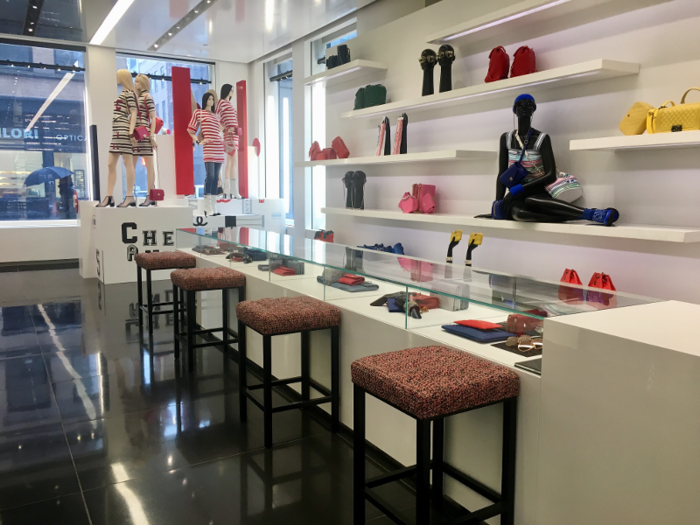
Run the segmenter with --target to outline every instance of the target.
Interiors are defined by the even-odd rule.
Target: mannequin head
[[[142,74],[138,74],[135,78],[134,82],[135,88],[138,93],[150,91],[150,80],[147,75]]]
[[[214,107],[215,105],[215,108],[218,103],[218,94],[214,88],[207,90],[207,93],[213,94],[212,95],[214,99]]]
[[[535,100],[531,95],[527,94],[520,94],[515,100],[513,108],[513,111],[518,118],[519,119],[527,118],[528,119],[532,118],[533,115],[537,108]]]
[[[224,84],[221,89],[220,94],[220,99],[223,100],[230,100],[233,94],[233,86],[230,84]]]
[[[123,89],[127,89],[133,91],[134,91],[134,87],[131,73],[125,69],[121,69],[117,71],[117,83],[122,85]]]
[[[213,112],[214,112],[215,97],[212,93],[206,92],[203,96],[201,106],[203,110],[207,110]]]
[[[422,70],[426,70],[434,68],[437,61],[437,54],[431,49],[427,49],[422,52],[419,60]]]
[[[454,49],[452,46],[445,44],[440,47],[437,57],[440,64],[442,66],[448,65],[455,61],[455,56]]]

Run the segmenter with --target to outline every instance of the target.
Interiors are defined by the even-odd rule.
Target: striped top
[[[227,144],[233,145],[237,148],[239,140],[238,136],[235,132],[238,126],[237,111],[233,106],[230,101],[222,99],[218,103],[216,109],[216,113],[225,129],[225,139]]]
[[[123,89],[119,96],[115,99],[112,122],[123,121],[128,123],[131,111],[136,111],[136,105],[134,93],[128,89]]]
[[[545,172],[540,151],[541,146],[547,134],[541,132],[531,149],[526,149],[521,165],[530,173],[520,184],[525,184],[541,178],[545,176]],[[514,130],[508,133],[506,140],[506,144],[508,148],[509,158],[509,167],[516,162],[520,161],[522,150],[515,136],[516,131]]]
[[[204,162],[224,163],[225,157],[224,145],[221,133],[220,120],[216,114],[206,110],[196,109],[193,114],[187,130],[195,135],[200,126],[204,137],[208,142],[203,148]]]
[[[155,112],[155,106],[152,96],[146,91],[142,91],[140,96],[136,99],[137,107],[137,121],[136,126],[144,126],[148,128],[150,133],[150,113],[151,111]]]

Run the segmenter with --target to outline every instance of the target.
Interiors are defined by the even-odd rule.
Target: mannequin
[[[437,55],[432,49],[427,49],[422,52],[419,60],[423,73],[423,79],[422,96],[425,96],[434,94],[434,69],[437,62]]]
[[[214,216],[219,214],[216,209],[216,196],[219,177],[225,154],[223,140],[221,134],[221,123],[215,112],[215,96],[208,91],[202,98],[202,108],[195,111],[188,126],[188,132],[196,144],[201,144],[204,148],[204,159],[206,171],[205,190],[205,214]],[[204,139],[200,140],[197,135],[197,131],[201,128]]]
[[[455,60],[454,48],[451,46],[446,44],[439,47],[438,57],[438,61],[441,67],[440,83],[439,88],[440,92],[452,91],[452,64]]]
[[[216,112],[224,128],[224,143],[227,160],[224,175],[224,194],[232,198],[238,199],[242,198],[238,191],[237,174],[238,159],[236,154],[238,149],[239,139],[237,133],[238,122],[236,110],[230,102],[234,92],[232,84],[224,84],[221,89],[220,99],[217,105]]]
[[[138,206],[142,207],[155,206],[157,202],[150,199],[150,191],[155,189],[155,181],[154,152],[157,147],[155,136],[156,118],[155,105],[153,99],[149,93],[150,89],[150,80],[146,75],[140,74],[135,78],[135,90],[137,106],[137,126],[146,126],[149,130],[149,136],[137,142],[134,148],[133,160],[134,170],[136,167],[139,157],[143,157],[146,165],[148,182],[148,195],[145,201]]]
[[[122,86],[122,90],[114,104],[112,120],[112,138],[109,153],[107,195],[97,207],[114,207],[113,191],[117,180],[117,165],[120,157],[122,157],[126,169],[127,181],[127,195],[122,203],[116,207],[124,207],[135,206],[136,202],[133,196],[133,190],[135,182],[135,174],[132,156],[134,147],[137,143],[133,136],[133,132],[136,124],[137,110],[131,73],[127,70],[119,69],[116,76],[117,84]]]
[[[529,173],[520,183],[507,187],[498,178],[496,197],[492,207],[491,217],[500,220],[513,220],[527,222],[562,222],[572,220],[588,220],[610,226],[619,218],[619,213],[613,208],[602,209],[584,208],[551,197],[545,187],[557,180],[557,172],[551,142],[549,136],[531,127],[532,117],[537,108],[533,96],[523,94],[516,98],[513,109],[518,121],[518,128],[512,132],[503,134],[500,141],[499,166],[499,178],[513,162],[519,160],[522,149],[521,142],[526,148],[527,156],[523,158],[523,162]]]

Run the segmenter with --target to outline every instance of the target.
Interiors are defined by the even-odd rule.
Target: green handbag
[[[385,104],[386,102],[387,90],[383,85],[380,84],[376,85],[370,85],[360,88],[356,93],[355,98],[354,109],[356,110],[370,107]]]

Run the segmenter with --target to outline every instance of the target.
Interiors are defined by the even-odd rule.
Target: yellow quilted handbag
[[[650,110],[647,116],[647,133],[659,133],[700,130],[700,103],[685,103],[686,97],[690,91],[695,90],[700,91],[700,88],[694,87],[686,91],[682,98],[680,105],[676,106],[672,101],[668,101],[662,106],[656,109]]]

